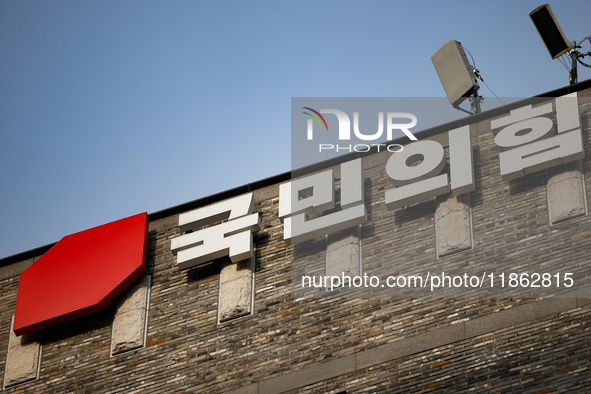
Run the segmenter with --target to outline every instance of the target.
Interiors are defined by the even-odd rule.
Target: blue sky
[[[459,40],[472,54],[486,82],[502,97],[527,97],[568,85],[567,72],[558,60],[551,60],[528,15],[541,1],[415,1],[253,1],[4,1],[0,3],[0,258],[58,241],[63,236],[145,211],[153,212],[290,170],[290,97],[440,97],[445,95],[429,57],[451,38]],[[590,34],[591,2],[579,0],[549,3],[569,40],[578,40]],[[591,79],[591,70],[579,67],[579,80]],[[481,93],[491,95],[484,85]]]

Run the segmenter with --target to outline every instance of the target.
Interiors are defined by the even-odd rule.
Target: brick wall
[[[170,249],[171,239],[180,235],[177,214],[150,222],[146,273],[152,275],[145,347],[111,356],[112,322],[119,299],[98,313],[42,330],[36,338],[42,345],[39,378],[3,390],[7,392],[152,393],[299,392],[303,393],[440,392],[497,392],[502,393],[591,392],[590,362],[591,348],[591,308],[582,293],[572,293],[565,303],[551,304],[531,298],[463,298],[292,298],[291,250],[283,240],[283,226],[278,217],[278,184],[255,190],[256,211],[262,215],[261,229],[253,235],[256,249],[255,267],[254,314],[218,323],[219,277],[223,260],[203,267],[180,270]],[[561,259],[584,262],[591,247],[591,219],[585,215],[552,226],[549,221],[546,183],[552,171],[543,171],[512,182],[502,181],[499,171],[498,150],[494,144],[489,120],[472,125],[476,188],[471,194],[473,248],[442,258],[450,272],[491,267],[508,271],[531,259],[546,260],[550,267],[560,267]],[[366,205],[371,222],[361,227],[361,247],[366,267],[389,273],[403,271],[404,264],[425,264],[436,258],[435,221],[435,200],[391,211],[384,206],[384,190],[389,187],[382,173],[387,153],[364,158]],[[19,270],[9,266],[0,269],[3,279],[0,283],[0,369],[5,370],[11,320],[15,307]],[[310,261],[310,269],[322,271],[327,256],[324,238],[312,242],[306,256]],[[582,117],[586,151],[591,152],[591,107],[587,103]],[[583,162],[588,207],[591,196],[591,154]],[[578,94],[589,97],[590,89]],[[23,268],[31,262],[15,263]],[[375,357],[376,364],[364,361]],[[478,325],[480,331],[468,332]]]

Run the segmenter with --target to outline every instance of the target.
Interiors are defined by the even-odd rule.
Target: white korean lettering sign
[[[409,204],[426,200],[451,191],[457,196],[474,190],[474,179],[472,149],[469,126],[465,126],[448,132],[450,157],[450,166],[451,184],[446,173],[441,173],[446,164],[444,148],[440,143],[430,140],[419,141],[405,146],[402,151],[391,155],[386,165],[387,173],[397,187],[386,191],[385,201],[389,209],[394,209]]]
[[[310,213],[321,213],[335,207],[335,187],[333,170],[329,170],[287,183],[280,185],[280,194],[279,217],[284,220],[284,238],[289,244],[293,241],[299,242],[334,232],[366,222],[366,209],[364,204],[363,177],[363,166],[361,158],[341,164],[341,193],[340,210],[314,219],[307,219],[306,215]]]
[[[491,121],[491,128],[495,136],[495,142],[501,152],[499,156],[501,175],[504,180],[512,180],[543,169],[581,159],[584,155],[579,110],[576,94],[572,94],[555,99],[555,103],[550,102],[534,107],[530,105],[511,111],[510,115]]]
[[[336,150],[343,150],[343,143],[351,141],[349,158],[314,171],[279,185],[278,218],[282,221],[283,238],[294,253],[300,243],[304,261],[314,261],[323,253],[316,248],[323,246],[321,241],[326,235],[326,245],[334,245],[331,261],[346,249],[348,255],[341,257],[354,264],[350,251],[358,251],[360,258],[359,273],[368,273],[372,269],[389,267],[408,272],[413,281],[427,280],[433,268],[438,267],[441,282],[447,279],[439,264],[453,258],[452,254],[437,255],[430,232],[444,234],[439,241],[472,246],[464,247],[458,251],[468,257],[478,242],[473,239],[472,217],[473,201],[479,208],[492,202],[484,197],[485,183],[482,195],[459,197],[476,190],[474,154],[484,145],[473,147],[474,138],[472,126],[452,126],[437,133],[437,138],[425,139],[417,132],[418,142],[411,138],[422,118],[409,112],[384,109],[376,111],[378,132],[373,133],[360,120],[367,112],[316,109],[302,106],[306,110],[298,112],[298,137],[314,144],[309,146],[317,153],[322,153],[322,144],[334,146]],[[546,99],[541,104],[523,105],[495,119],[478,121],[473,128],[489,122],[496,146],[487,146],[487,156],[498,154],[499,166],[480,169],[487,174],[482,180],[499,177],[506,181],[513,181],[534,172],[583,158],[584,152],[579,104],[575,94],[553,99]],[[172,240],[171,249],[176,254],[178,267],[184,268],[208,263],[214,259],[227,256],[234,262],[253,257],[253,232],[260,231],[260,216],[254,212],[254,198],[252,192],[180,215],[179,228],[186,233]],[[376,155],[363,155],[369,137],[384,134],[384,113],[389,113],[388,130],[396,126],[402,130],[397,142],[376,140],[370,147]],[[416,233],[409,233],[405,227],[416,226],[415,220],[435,215],[415,231],[428,232],[418,245],[414,245]],[[409,259],[400,261],[394,252],[382,256],[380,250],[418,250]],[[444,196],[431,208],[427,205],[413,207],[412,204],[432,200],[438,196]],[[497,218],[491,218],[490,224],[486,224],[486,234],[493,234]],[[324,261],[309,269],[313,272],[325,272]],[[469,259],[459,261],[460,266],[469,267],[477,263]],[[292,265],[291,272],[307,272],[308,268]],[[355,242],[358,233],[359,243],[350,247],[335,246]],[[412,122],[393,121],[394,114]],[[345,120],[353,119],[353,134]],[[343,230],[361,225],[359,232]],[[511,193],[512,204],[521,204]],[[405,280],[398,278],[396,284],[401,287]],[[470,280],[477,284],[478,278],[471,274]],[[331,132],[334,140],[323,140]],[[358,136],[365,144],[352,140]],[[502,218],[506,211],[499,211]]]
[[[250,193],[186,213],[179,216],[179,226],[182,231],[191,231],[207,224],[215,223],[221,220],[228,219],[226,222],[203,229],[185,234],[171,240],[171,249],[177,256],[177,264],[181,269],[203,264],[220,257],[229,256],[234,263],[252,257],[253,253],[253,239],[252,232],[260,229],[260,217],[258,213],[253,213],[254,207],[254,195]]]

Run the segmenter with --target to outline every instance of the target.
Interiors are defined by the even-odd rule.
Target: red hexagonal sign
[[[147,244],[148,218],[146,212],[64,237],[31,266],[20,275],[14,323],[14,333],[21,335],[62,322],[101,310],[113,300],[145,270]]]

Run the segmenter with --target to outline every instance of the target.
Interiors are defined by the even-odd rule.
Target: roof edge
[[[292,178],[292,171],[290,171],[240,186],[155,212],[148,215],[150,222],[207,205],[242,194],[286,181]],[[524,102],[532,98],[528,98],[514,103],[495,108],[470,117],[460,119],[425,130],[421,132],[420,137],[430,137],[450,129],[473,124],[520,106],[524,106]],[[360,153],[355,152],[315,164],[311,166],[295,170],[296,173],[314,171],[333,166],[347,160],[366,156],[377,152],[371,151]],[[42,255],[58,242],[46,245],[0,259],[0,267],[12,264]],[[558,97],[583,90],[591,87],[591,79],[560,88],[532,97],[533,98],[545,98]],[[390,142],[403,140],[399,138]]]

